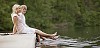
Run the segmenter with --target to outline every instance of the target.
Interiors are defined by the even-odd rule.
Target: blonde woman
[[[21,5],[21,11],[23,15],[25,14],[27,10],[27,6],[25,5]],[[41,39],[45,40],[45,37],[43,37],[37,34],[37,41],[40,42],[40,38],[43,38]]]
[[[41,36],[46,37],[52,38],[53,39],[57,34],[57,32],[53,34],[49,34],[45,33],[40,30],[33,28],[30,27],[26,24],[25,17],[21,12],[20,5],[16,4],[12,7],[12,11],[13,11],[11,15],[14,26],[13,27],[13,34],[18,33],[34,33],[32,34],[36,33]]]

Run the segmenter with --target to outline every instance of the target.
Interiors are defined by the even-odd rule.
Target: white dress
[[[17,29],[17,33],[35,33],[35,30],[37,29],[29,27],[26,23],[25,18],[25,16],[21,13],[18,14],[18,15],[15,13],[13,13],[11,14],[12,20],[13,23],[13,18],[15,15],[18,19]]]

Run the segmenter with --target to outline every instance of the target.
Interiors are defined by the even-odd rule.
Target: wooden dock
[[[36,34],[22,34],[8,35],[3,35],[3,33],[0,33],[1,34],[0,37],[0,48],[35,48],[35,46]]]

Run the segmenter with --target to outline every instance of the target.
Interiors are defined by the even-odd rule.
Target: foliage
[[[10,1],[6,0],[0,0],[0,30],[12,30],[13,25],[11,20],[11,16],[10,15],[12,11],[11,12],[11,7],[16,3],[20,4],[20,5],[24,4],[27,5],[28,9],[27,13],[25,14],[26,18],[26,21],[29,26],[34,27],[40,29],[52,28],[62,26],[62,27],[69,26],[100,26],[100,2],[99,0],[8,0]]]

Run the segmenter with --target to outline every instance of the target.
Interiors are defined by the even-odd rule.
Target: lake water
[[[100,48],[100,27],[65,27],[67,28],[63,27],[65,28],[58,28],[50,29],[46,29],[47,33],[52,33],[57,31],[60,36],[57,40],[51,40],[49,39],[42,41],[42,44],[41,48]]]

